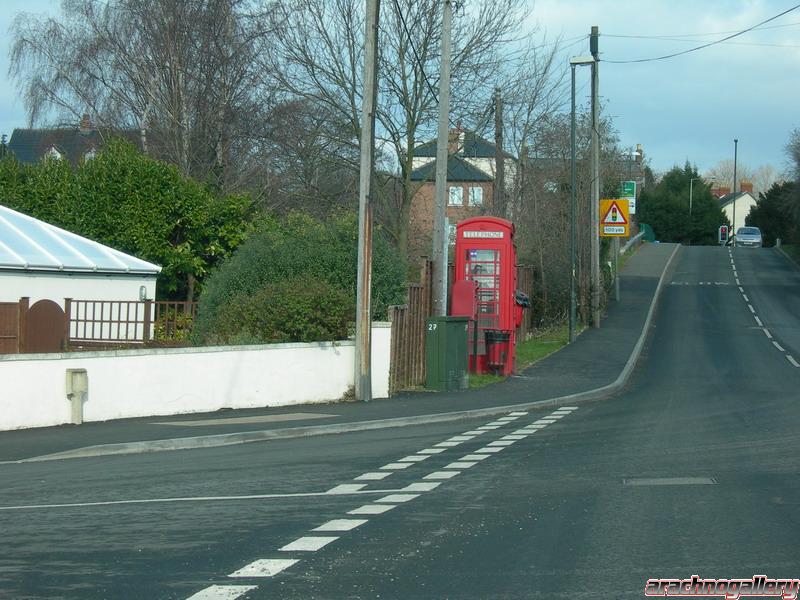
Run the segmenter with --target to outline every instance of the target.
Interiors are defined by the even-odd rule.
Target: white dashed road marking
[[[412,500],[420,496],[418,494],[391,494],[376,500],[375,502],[395,503],[404,503]]]
[[[773,340],[772,344],[781,352],[785,352],[785,349],[777,342]]]
[[[348,511],[347,515],[380,515],[420,496],[419,492],[428,492],[441,485],[443,480],[448,480],[473,467],[493,454],[499,452],[574,411],[579,407],[561,407],[546,417],[528,425],[448,464],[443,470],[430,472],[422,477],[422,481],[414,482],[399,490],[362,490],[368,484],[340,484],[323,493],[291,494],[285,496],[309,496],[384,493],[391,492],[370,504],[366,504]],[[493,422],[449,439],[380,467],[380,471],[367,472],[355,477],[357,481],[379,481],[390,475],[392,470],[403,470],[480,435],[508,424],[529,413],[514,412]],[[297,563],[300,559],[258,559],[233,573],[228,577],[257,578],[272,577]],[[236,600],[258,586],[212,585],[194,594],[187,600]],[[280,548],[281,552],[314,552],[337,540],[338,536],[310,536],[301,537]],[[340,518],[331,520],[311,530],[313,532],[348,532],[369,522],[365,519]],[[786,356],[795,366],[800,367],[791,356]]]
[[[212,585],[189,597],[188,600],[235,600],[250,591],[257,588],[257,586],[229,585]]]
[[[367,472],[353,479],[355,480],[362,481],[372,481],[381,480],[387,477],[392,474],[389,472]]]
[[[762,329],[762,330],[766,336],[770,339],[774,338],[773,337],[769,330],[766,328]]]
[[[455,461],[447,465],[444,469],[466,469],[475,466],[478,462]]]
[[[436,471],[424,476],[423,479],[430,480],[444,480],[449,479],[459,474],[459,471]]]
[[[428,459],[430,455],[410,455],[400,459],[398,462],[419,462]]]
[[[751,313],[755,314],[755,312],[754,307],[750,304],[748,304],[748,307],[751,312]]]
[[[405,469],[413,465],[412,463],[406,462],[398,462],[394,463],[390,463],[379,468],[382,470],[400,470]]]
[[[279,549],[281,551],[296,551],[313,552],[318,550],[338,539],[336,536],[303,536]]]
[[[272,577],[295,564],[299,562],[299,559],[259,559],[230,574],[229,577]]]
[[[489,457],[489,455],[487,454],[469,454],[462,457],[461,460],[466,461],[478,461],[483,460]]]
[[[347,513],[353,515],[375,515],[384,513],[394,508],[394,505],[386,504],[382,505],[372,504],[368,504],[352,510]]]
[[[365,487],[368,484],[341,484],[332,488],[325,493],[330,494],[348,494],[353,492],[358,491]]]
[[[754,318],[758,326],[761,327],[763,326],[763,324],[759,317],[754,315]]]
[[[335,519],[311,530],[314,531],[324,532],[331,531],[340,532],[349,531],[368,522],[368,520],[362,519]]]
[[[400,491],[411,492],[418,492],[431,491],[442,484],[439,482],[418,482],[408,485]]]
[[[749,303],[750,302],[748,296],[745,294],[743,294],[743,297],[745,301]]]
[[[799,363],[790,355],[786,355],[787,360],[795,367],[800,367],[800,363]]]

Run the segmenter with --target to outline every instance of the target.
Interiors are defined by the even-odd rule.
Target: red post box
[[[470,343],[471,364],[477,373],[491,372],[507,375],[511,374],[514,366],[515,334],[517,311],[515,299],[516,277],[516,252],[514,244],[514,225],[510,221],[493,217],[474,217],[461,222],[456,227],[454,290],[461,281],[471,281],[477,283],[477,318],[470,327],[477,327],[477,337],[475,329],[470,330],[468,340],[478,339],[476,344]]]

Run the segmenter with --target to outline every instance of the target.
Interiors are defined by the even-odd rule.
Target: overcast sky
[[[665,60],[626,64],[601,63],[600,88],[607,112],[612,115],[624,146],[641,143],[653,167],[661,171],[690,160],[702,171],[733,155],[733,138],[739,138],[739,160],[753,167],[770,163],[780,172],[786,165],[784,149],[790,131],[800,126],[800,8],[757,30],[700,51]],[[797,0],[646,0],[536,0],[530,25],[544,27],[549,38],[561,35],[565,41],[564,62],[570,56],[588,54],[588,41],[577,38],[588,34],[592,25],[599,25],[601,59],[605,61],[650,58],[684,50],[752,26],[794,6]],[[0,49],[0,75],[5,81],[0,90],[0,133],[11,134],[14,127],[25,127],[25,112],[12,81],[8,80],[8,36],[2,36],[5,41]],[[18,11],[58,13],[59,0],[0,0],[0,31],[6,32]],[[588,96],[589,69],[578,69],[579,102]]]

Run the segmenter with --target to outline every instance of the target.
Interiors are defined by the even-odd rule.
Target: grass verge
[[[536,362],[566,345],[568,341],[568,328],[566,325],[537,332],[531,339],[517,344],[516,351],[516,370],[521,371]],[[471,389],[484,387],[502,381],[506,377],[489,374],[475,374],[469,373],[469,385]]]

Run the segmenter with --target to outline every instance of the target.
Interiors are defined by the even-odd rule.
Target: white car
[[[762,235],[759,228],[750,226],[740,227],[736,234],[736,245],[743,247],[762,247],[763,245]]]

